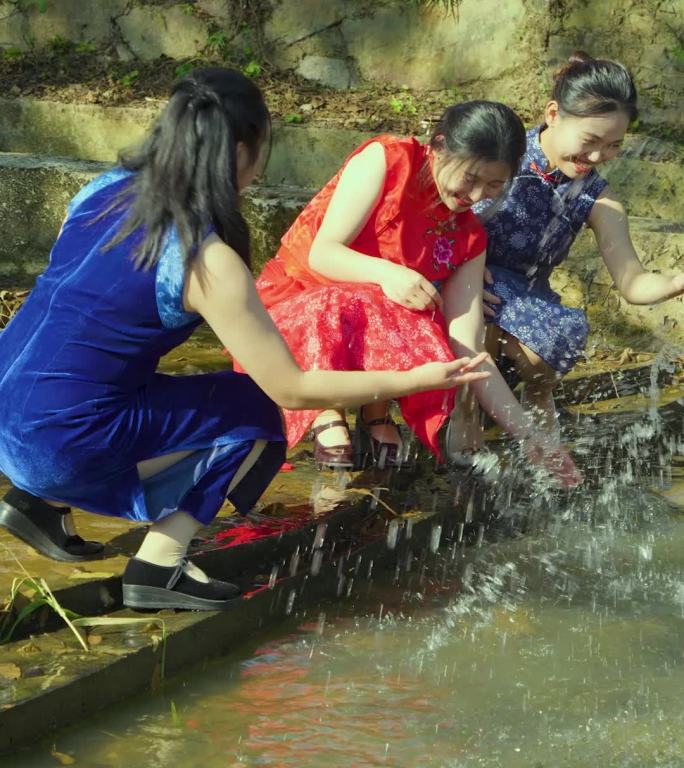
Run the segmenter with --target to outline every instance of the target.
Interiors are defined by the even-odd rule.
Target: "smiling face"
[[[456,158],[446,155],[442,152],[436,152],[432,168],[433,177],[442,201],[451,211],[460,212],[468,210],[473,204],[486,199],[494,199],[500,195],[511,176],[511,169],[507,163],[500,161],[489,161],[477,158]]]
[[[572,179],[579,178],[589,173],[594,167],[614,158],[621,149],[625,134],[629,126],[629,116],[621,111],[586,117],[578,117],[561,113],[556,101],[552,101],[547,105],[545,114],[547,128],[541,132],[540,142],[551,168],[558,168],[566,176]]]

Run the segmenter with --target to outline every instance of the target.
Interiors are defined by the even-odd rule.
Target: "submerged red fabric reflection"
[[[408,310],[386,298],[378,284],[333,282],[312,270],[308,264],[309,252],[346,163],[368,145],[368,141],[351,154],[339,172],[310,202],[285,235],[277,255],[267,263],[256,284],[261,297],[300,366],[306,370],[404,370],[432,361],[453,360],[441,312]],[[429,148],[415,140],[384,136],[371,140],[381,143],[385,150],[387,171],[383,193],[365,226],[349,247],[366,255],[382,258],[412,268],[432,282],[445,281],[460,264],[481,254],[486,246],[486,233],[472,212],[452,213],[440,200],[430,170]],[[419,439],[439,457],[437,434],[453,406],[454,390],[425,392],[399,399],[403,417]],[[287,440],[291,446],[298,443],[319,411],[285,411]]]

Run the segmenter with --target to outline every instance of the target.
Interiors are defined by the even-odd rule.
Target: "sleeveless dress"
[[[497,316],[488,319],[515,337],[537,354],[553,369],[564,374],[572,368],[585,347],[589,330],[586,316],[583,310],[561,306],[559,295],[550,288],[549,278],[554,268],[565,260],[572,244],[586,222],[596,200],[608,184],[595,170],[578,179],[571,180],[559,171],[549,174],[542,172],[548,163],[538,139],[544,126],[538,126],[527,132],[527,149],[509,193],[501,200],[481,203],[473,208],[483,221],[488,236],[487,265],[494,279],[494,286],[484,286],[501,298],[501,304],[492,306]]]
[[[435,283],[446,280],[462,263],[483,253],[487,242],[484,230],[472,212],[453,213],[440,200],[429,167],[428,147],[413,139],[382,136],[364,143],[352,153],[336,176],[311,200],[282,239],[278,254],[267,263],[257,282],[259,294],[302,369],[349,370],[404,370],[429,362],[454,360],[441,312],[408,310],[387,298],[377,284],[331,281],[308,266],[309,251],[346,163],[373,141],[384,147],[387,171],[383,191],[365,226],[349,247],[365,255],[382,258],[409,267]],[[404,419],[420,440],[439,457],[437,433],[453,407],[454,389],[415,394],[398,400]],[[298,442],[320,410],[285,411],[286,433],[290,446]]]
[[[256,439],[283,441],[279,409],[247,375],[230,372],[177,377],[156,373],[160,357],[187,339],[202,321],[201,316],[185,312],[182,303],[184,271],[176,228],[167,232],[160,261],[148,271],[136,269],[129,257],[140,237],[139,230],[108,250],[101,250],[117,231],[127,213],[126,209],[103,214],[130,180],[131,173],[115,168],[84,187],[70,203],[66,219],[51,253],[49,264],[20,310],[0,335],[0,469],[16,486],[38,496],[98,513],[138,520],[157,520],[179,507],[206,525],[220,509],[231,479]],[[194,451],[188,458],[141,484],[136,467],[139,461],[181,450]]]

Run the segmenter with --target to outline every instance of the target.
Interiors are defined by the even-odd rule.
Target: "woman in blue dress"
[[[50,558],[77,561],[101,556],[102,544],[84,541],[74,532],[70,507],[152,523],[139,551],[128,563],[123,578],[124,603],[137,608],[224,609],[240,594],[237,586],[210,578],[186,559],[187,546],[200,527],[211,522],[227,497],[244,514],[253,505],[284,461],[285,447],[279,408],[337,408],[480,380],[489,375],[475,370],[485,357],[430,364],[402,372],[301,372],[260,302],[249,269],[249,237],[237,196],[261,168],[270,139],[270,118],[259,89],[245,76],[227,69],[205,69],[177,82],[168,104],[140,150],[121,159],[119,166],[88,184],[72,200],[48,265],[23,307],[0,335],[0,468],[14,484],[0,504],[0,524]],[[249,375],[228,372],[176,377],[157,373],[159,358],[187,339],[204,319]]]
[[[564,307],[548,282],[554,268],[564,261],[574,240],[585,224],[594,231],[600,253],[619,292],[631,304],[651,304],[679,295],[684,289],[684,274],[665,276],[644,270],[631,241],[626,211],[596,168],[619,153],[627,129],[637,116],[637,94],[631,75],[622,64],[577,52],[556,76],[552,96],[545,110],[545,123],[528,131],[526,155],[508,193],[500,201],[483,203],[476,207],[488,233],[485,279],[484,310],[489,322],[487,347],[511,382],[523,381],[525,402],[549,433],[557,430],[552,391],[563,375],[571,369],[585,348],[589,330],[585,313],[579,309]],[[459,458],[462,451],[479,447],[481,435],[476,415],[474,400],[466,398],[465,407],[454,409],[450,426],[449,454]]]

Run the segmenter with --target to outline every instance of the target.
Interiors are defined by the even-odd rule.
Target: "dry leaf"
[[[10,680],[16,680],[20,679],[21,675],[21,671],[19,667],[15,664],[11,663],[0,663],[0,677]]]
[[[53,756],[62,765],[72,765],[76,762],[75,758],[68,754],[57,751],[54,747],[50,751],[51,756]]]
[[[88,570],[74,570],[69,574],[69,579],[79,580],[80,579],[86,580],[95,579],[106,579],[114,576],[114,572],[86,571]]]

